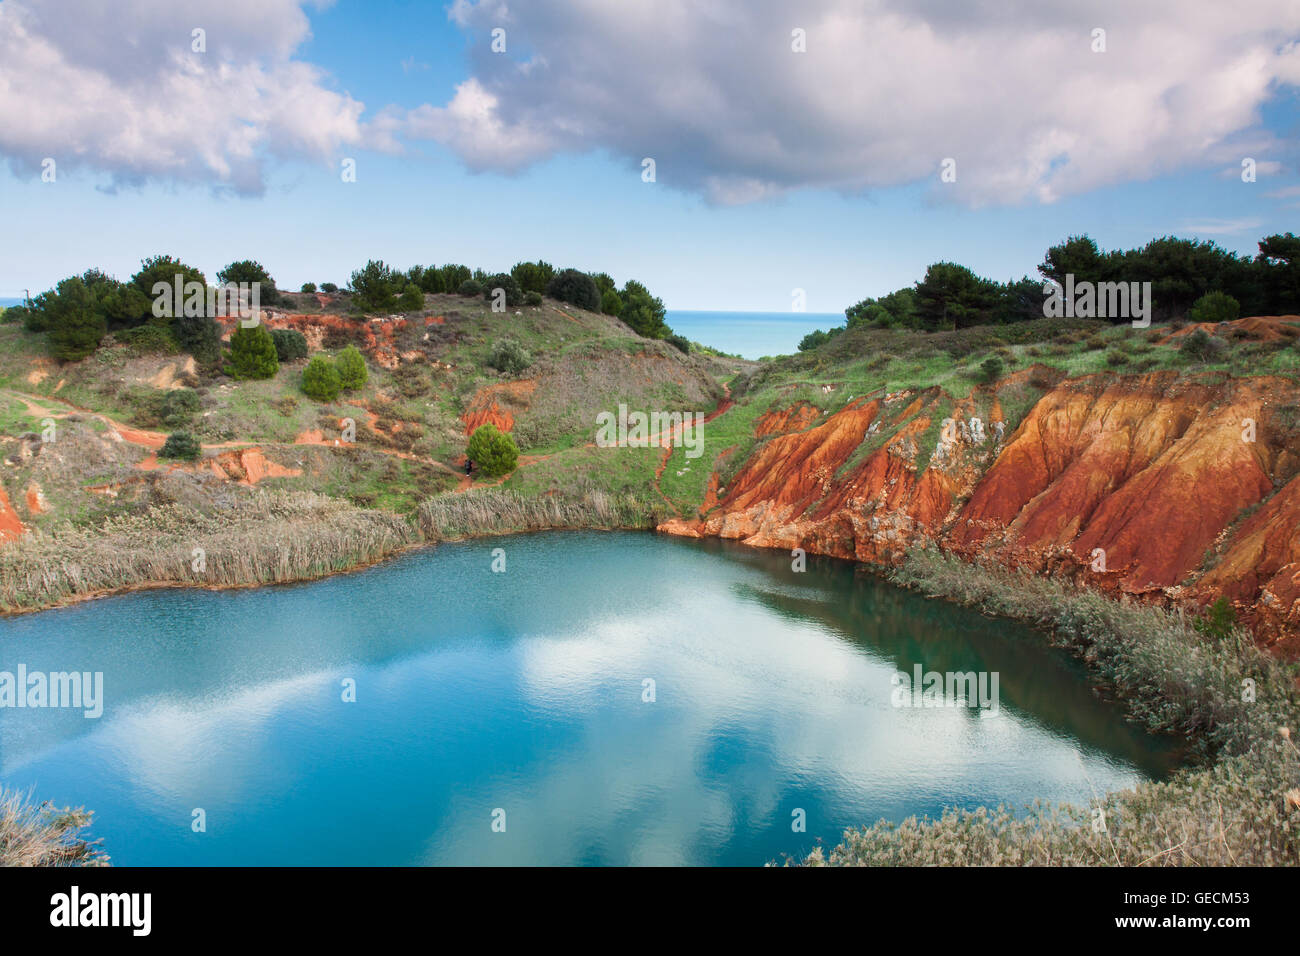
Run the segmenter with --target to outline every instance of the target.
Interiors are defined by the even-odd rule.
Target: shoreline
[[[579,531],[609,532],[643,531],[659,534],[656,528],[564,525],[542,528],[487,530],[475,533],[412,541],[385,553],[343,568],[276,581],[248,581],[233,583],[207,584],[195,581],[153,580],[77,593],[55,602],[40,605],[0,610],[0,622],[13,618],[68,608],[98,600],[146,591],[193,590],[214,592],[237,591],[307,584],[364,571],[405,556],[411,552],[444,544],[513,535]]]

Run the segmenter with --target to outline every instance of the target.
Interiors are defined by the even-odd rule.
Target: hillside
[[[1225,596],[1260,640],[1294,656],[1300,627],[1300,317],[1251,317],[1199,330],[1204,347],[1184,348],[1199,329],[1180,323],[1141,330],[1085,319],[1051,319],[938,333],[854,328],[809,352],[759,364],[719,359],[639,336],[615,319],[552,301],[493,314],[482,299],[428,294],[422,311],[356,318],[336,296],[303,293],[267,315],[268,326],[302,331],[311,356],[359,346],[371,372],[366,386],[330,402],[313,402],[300,389],[304,359],[286,363],[270,380],[237,380],[197,369],[188,356],[150,353],[109,340],[86,361],[60,364],[45,355],[41,336],[0,324],[0,398],[5,462],[0,490],[0,535],[24,543],[4,550],[7,608],[31,607],[122,587],[161,583],[234,584],[298,579],[371,561],[421,538],[560,525],[655,527],[672,534],[726,537],[759,547],[796,548],[890,567],[918,545],[1039,572],[1142,601],[1198,608]],[[698,458],[680,447],[598,447],[596,417],[620,406],[706,415]],[[515,471],[495,480],[463,474],[467,436],[485,422],[512,434],[522,452]],[[161,397],[190,389],[199,401],[184,423],[203,444],[193,463],[159,459],[169,427]],[[131,554],[147,540],[150,561],[100,561],[115,568],[95,579],[68,554],[82,547]],[[218,559],[219,573],[186,571],[194,546],[228,556],[240,548],[266,551],[248,562]],[[527,365],[508,375],[490,367],[492,348],[510,338],[527,353]],[[261,542],[247,514],[278,516],[282,544]],[[324,520],[353,526],[352,546],[310,530]],[[302,537],[301,552],[286,558],[283,542]]]
[[[1207,360],[1193,359],[1179,346],[1193,329],[1161,327],[1142,332],[1123,326],[1043,321],[1005,328],[977,328],[925,337],[882,331],[847,333],[817,351],[766,367],[736,389],[754,425],[694,516],[664,522],[660,530],[676,534],[732,538],[754,546],[804,550],[889,566],[912,548],[933,545],[966,558],[1035,571],[1144,601],[1199,607],[1226,596],[1260,639],[1293,657],[1300,652],[1300,317],[1240,319],[1213,329],[1222,348]],[[992,356],[1009,371],[990,380],[981,366]]]

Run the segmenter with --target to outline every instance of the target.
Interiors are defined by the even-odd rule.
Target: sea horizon
[[[729,354],[738,354],[747,359],[756,360],[762,357],[795,353],[803,337],[815,329],[824,329],[844,324],[844,313],[784,312],[763,312],[740,310],[701,310],[667,309],[665,322],[678,334],[688,339]]]

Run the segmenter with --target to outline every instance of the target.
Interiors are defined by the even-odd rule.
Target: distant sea
[[[692,341],[749,359],[794,353],[803,337],[813,330],[842,326],[846,320],[843,313],[696,311],[687,310],[667,310],[666,321],[673,331]]]
[[[813,329],[827,329],[845,324],[843,313],[749,312],[669,310],[665,319],[675,332],[691,340],[731,354],[738,354],[748,359],[794,353],[803,337]],[[21,304],[22,297],[0,297],[0,308]]]

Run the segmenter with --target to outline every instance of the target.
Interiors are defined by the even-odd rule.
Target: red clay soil
[[[1248,339],[1255,341],[1270,342],[1285,338],[1296,338],[1300,320],[1300,316],[1292,315],[1283,316],[1262,316],[1246,317],[1223,323],[1192,323],[1159,340],[1157,344],[1177,344],[1180,340],[1198,329],[1206,332],[1211,335],[1223,335],[1238,329]]]
[[[501,408],[497,401],[498,397],[502,398],[525,399],[535,391],[537,384],[535,380],[522,379],[520,380],[487,386],[479,390],[470,401],[468,409],[461,417],[467,437],[484,424],[492,424],[503,432],[512,431],[514,424],[514,418],[510,411]]]
[[[1300,477],[1295,477],[1236,529],[1229,538],[1219,563],[1196,583],[1195,589],[1206,603],[1221,593],[1244,609],[1257,635],[1270,642],[1300,633]]]
[[[755,546],[806,550],[869,562],[890,563],[911,545],[930,541],[965,556],[991,558],[1005,566],[1021,566],[1166,603],[1228,595],[1264,642],[1285,641],[1289,650],[1300,653],[1300,444],[1270,417],[1276,408],[1296,405],[1295,385],[1282,379],[1258,378],[1218,384],[1180,383],[1173,372],[1119,378],[1103,375],[1063,382],[1044,395],[992,457],[986,470],[960,447],[936,449],[925,472],[915,473],[916,439],[929,427],[932,392],[921,393],[904,411],[916,416],[845,474],[837,476],[878,416],[888,430],[907,415],[884,415],[879,401],[858,400],[807,431],[778,435],[757,449],[704,520],[666,522],[660,530],[676,534],[734,538]],[[1222,544],[1218,566],[1196,581],[1208,551]],[[1090,569],[1095,548],[1104,551],[1106,572]],[[1243,440],[1245,418],[1256,421],[1256,441]],[[1239,515],[1263,502],[1263,506],[1237,527]]]
[[[20,518],[14,509],[4,488],[0,486],[0,540],[11,540],[22,536],[26,530]]]
[[[26,504],[29,512],[33,514],[38,514],[43,513],[48,510],[48,506],[45,500],[41,488],[33,481],[26,490],[25,495]]]
[[[756,424],[755,432],[756,438],[776,434],[784,434],[801,431],[821,416],[820,410],[808,403],[800,403],[787,409],[769,412],[759,417]]]

